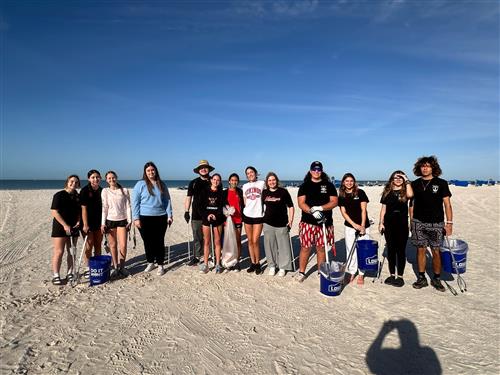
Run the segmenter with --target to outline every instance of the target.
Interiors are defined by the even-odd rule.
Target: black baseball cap
[[[315,170],[323,172],[323,166],[321,162],[319,161],[315,161],[311,163],[310,170]]]

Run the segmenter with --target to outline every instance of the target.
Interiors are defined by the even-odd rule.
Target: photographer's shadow
[[[432,348],[420,346],[417,328],[410,320],[403,319],[396,321],[386,321],[383,325],[377,337],[368,350],[366,356],[366,361],[370,371],[376,374],[424,374],[429,375],[442,374],[442,369],[438,357]],[[399,349],[389,348],[382,348],[383,342],[385,338],[392,330],[397,330],[399,335],[400,345]]]

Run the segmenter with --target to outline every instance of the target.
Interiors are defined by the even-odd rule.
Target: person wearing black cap
[[[312,246],[316,246],[318,268],[326,260],[323,230],[322,222],[325,222],[327,242],[334,246],[334,237],[332,211],[338,204],[338,196],[336,188],[330,181],[328,175],[324,172],[322,163],[318,161],[314,161],[304,179],[303,184],[299,187],[298,196],[298,205],[302,212],[301,220],[299,224],[299,235],[301,246],[299,258],[299,270],[298,281],[301,282],[306,278],[305,271]]]
[[[192,171],[200,176],[192,180],[188,186],[187,195],[184,204],[185,212],[184,217],[187,224],[191,219],[191,223],[193,234],[193,239],[194,245],[193,256],[189,261],[189,265],[193,266],[197,265],[201,257],[204,244],[202,226],[202,216],[203,208],[200,199],[201,194],[210,187],[210,177],[209,173],[215,169],[215,168],[211,166],[207,160],[200,160],[200,161],[197,167]],[[189,212],[192,203],[192,216]]]

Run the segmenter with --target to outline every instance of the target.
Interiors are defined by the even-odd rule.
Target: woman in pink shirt
[[[102,200],[102,213],[101,230],[103,234],[107,233],[114,267],[111,272],[111,276],[118,276],[116,275],[129,276],[129,271],[124,267],[127,251],[127,233],[130,229],[132,220],[131,215],[130,195],[127,189],[122,187],[117,181],[117,174],[113,171],[108,171],[105,176],[106,181],[110,187],[103,189],[101,194]],[[120,251],[118,255],[118,243],[120,248]]]

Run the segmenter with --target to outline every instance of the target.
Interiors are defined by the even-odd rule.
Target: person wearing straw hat
[[[442,173],[437,158],[433,156],[425,156],[418,159],[414,166],[413,171],[419,178],[411,183],[414,195],[410,209],[412,241],[413,245],[417,247],[418,277],[413,286],[416,290],[429,286],[425,276],[426,260],[426,250],[429,246],[432,251],[432,266],[434,274],[430,284],[439,292],[445,292],[445,288],[442,284],[440,279],[441,265],[440,250],[443,240],[443,230],[446,236],[452,235],[453,215],[450,198],[451,194],[447,181],[438,178]]]
[[[298,205],[302,212],[301,220],[299,224],[299,237],[301,245],[299,260],[299,272],[297,280],[302,283],[306,277],[305,272],[312,246],[316,246],[318,268],[326,259],[324,237],[322,224],[325,223],[327,242],[334,246],[334,237],[332,211],[338,204],[338,196],[336,188],[330,181],[328,175],[324,172],[322,163],[318,161],[311,162],[310,169],[306,175],[303,184],[299,187],[298,196]]]
[[[187,195],[185,199],[184,206],[185,211],[184,218],[188,224],[190,220],[192,225],[194,249],[192,257],[187,265],[194,266],[198,264],[202,256],[202,252],[204,244],[202,225],[202,204],[200,200],[201,194],[210,187],[210,177],[209,173],[215,169],[215,168],[211,166],[207,160],[200,160],[197,167],[195,167],[192,171],[200,176],[191,181],[188,186]],[[190,209],[192,205],[192,211],[190,216]]]

